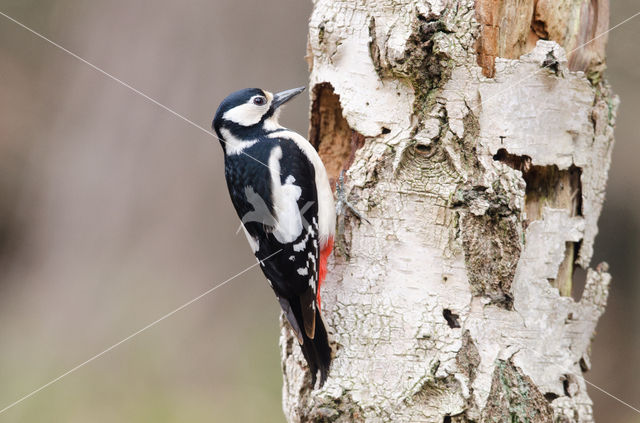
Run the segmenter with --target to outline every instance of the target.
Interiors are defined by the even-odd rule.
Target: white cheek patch
[[[251,126],[257,124],[261,120],[263,115],[268,111],[268,105],[259,106],[249,103],[243,104],[233,108],[224,113],[223,118],[243,126]]]

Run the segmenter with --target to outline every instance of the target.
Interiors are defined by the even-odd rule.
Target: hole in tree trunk
[[[525,210],[526,214],[525,227],[532,222],[541,219],[545,207],[568,210],[570,216],[582,216],[581,169],[573,165],[566,169],[559,169],[556,165],[544,166],[533,165],[530,157],[525,155],[521,156],[508,153],[506,149],[502,148],[493,156],[494,160],[499,161],[521,172],[526,185],[525,198]],[[576,268],[575,261],[580,244],[573,242],[566,242],[565,257],[559,268],[557,277],[549,281],[551,285],[558,288],[561,295],[566,296],[572,296],[572,287],[573,275]]]
[[[570,383],[568,378],[566,374],[565,377],[563,381],[563,388],[566,396],[570,397],[572,396],[569,389],[570,387]]]
[[[443,316],[447,322],[450,328],[460,328],[460,325],[458,320],[459,316],[458,314],[452,313],[452,311],[448,309],[444,309],[443,312]]]
[[[321,83],[314,86],[312,94],[311,121],[309,140],[319,153],[327,171],[332,186],[334,186],[341,171],[348,169],[354,160],[355,152],[364,145],[364,136],[351,128],[343,115],[339,97],[330,83]]]
[[[552,392],[548,392],[544,394],[545,399],[549,402],[551,402],[559,397],[560,396]]]
[[[572,278],[572,291],[571,293],[573,298],[576,302],[580,301],[583,293],[586,282],[587,271],[580,266],[576,266],[573,273]]]

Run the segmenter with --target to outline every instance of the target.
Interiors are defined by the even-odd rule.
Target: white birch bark
[[[348,199],[372,222],[368,225],[347,214],[339,218],[338,242],[322,292],[324,314],[335,341],[336,352],[329,378],[322,389],[312,391],[302,355],[289,328],[283,323],[281,340],[284,379],[283,404],[288,422],[503,422],[592,422],[592,404],[582,375],[590,368],[589,349],[598,319],[604,311],[610,278],[605,264],[588,269],[609,167],[617,100],[600,77],[603,54],[568,58],[562,46],[553,41],[529,40],[518,59],[494,58],[483,74],[477,50],[481,30],[479,5],[470,0],[370,0],[354,1],[316,0],[309,33],[312,105],[311,141],[317,145],[332,177],[346,167]],[[577,265],[588,268],[586,286],[579,301],[564,295],[571,282],[575,250]],[[576,37],[565,31],[561,45],[575,47]],[[540,22],[540,3],[532,0],[530,13]],[[548,15],[546,31],[559,30],[549,23],[559,16]],[[571,60],[585,71],[569,70]],[[581,30],[578,17],[571,24]]]

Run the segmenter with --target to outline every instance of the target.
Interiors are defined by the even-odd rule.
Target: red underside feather
[[[318,308],[321,309],[321,286],[325,279],[327,271],[327,262],[333,248],[334,242],[333,236],[329,238],[325,246],[323,246],[320,253],[319,266],[319,274],[317,290],[317,300]]]

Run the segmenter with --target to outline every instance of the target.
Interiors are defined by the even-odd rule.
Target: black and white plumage
[[[248,241],[288,320],[296,335],[310,370],[313,386],[320,370],[320,387],[326,381],[331,361],[331,351],[326,327],[321,314],[320,287],[326,273],[326,262],[332,248],[335,228],[335,210],[332,193],[324,166],[313,146],[302,136],[281,126],[278,122],[279,107],[305,89],[299,88],[274,94],[255,87],[238,91],[230,95],[220,104],[213,121],[213,128],[220,139],[225,158],[225,174],[231,200],[242,222]]]

